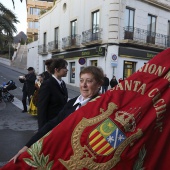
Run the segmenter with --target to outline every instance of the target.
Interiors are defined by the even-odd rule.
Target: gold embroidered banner
[[[170,127],[169,123],[170,119],[170,49],[164,51],[156,56],[135,73],[112,89],[91,101],[85,106],[76,111],[68,117],[49,133],[40,140],[34,144],[24,153],[20,156],[16,164],[10,162],[0,170],[31,170],[35,169],[54,170],[126,170],[137,170],[141,169],[152,170],[170,170]]]

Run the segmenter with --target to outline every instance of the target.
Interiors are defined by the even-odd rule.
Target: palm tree
[[[15,5],[14,0],[12,0],[13,6],[15,9]],[[20,0],[21,2],[22,4],[22,0]]]
[[[0,42],[1,46],[3,41],[4,42],[6,39],[11,40],[13,39],[13,33],[16,33],[17,31],[17,30],[14,24],[16,24],[20,21],[17,20],[17,18],[13,12],[8,9],[1,3],[0,4]]]

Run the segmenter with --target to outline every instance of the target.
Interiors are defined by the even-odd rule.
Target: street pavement
[[[78,96],[80,94],[79,89],[79,87],[68,84],[66,84],[68,90],[68,94],[69,98],[72,98]],[[7,67],[20,73],[21,73],[21,75],[27,74],[29,72],[25,69],[20,69],[23,68],[27,68],[27,66],[21,66],[21,64],[15,65],[11,64],[11,66],[4,65]]]
[[[29,139],[33,136],[37,129],[37,118],[27,113],[21,113],[22,107],[22,105],[21,100],[15,97],[13,103],[8,102],[4,102],[0,103],[0,167],[1,167],[9,161],[25,144]],[[75,97],[79,95],[79,88],[67,84],[68,94],[69,98],[71,98]],[[2,65],[7,68],[17,72],[22,75],[27,73],[27,70],[12,66],[5,65],[1,63],[0,65]],[[28,68],[25,66],[23,66],[23,68]]]

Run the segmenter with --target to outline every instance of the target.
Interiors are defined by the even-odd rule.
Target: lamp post
[[[9,46],[9,61],[10,59],[10,42],[8,42]]]

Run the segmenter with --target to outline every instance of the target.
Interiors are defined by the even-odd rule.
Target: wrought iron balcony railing
[[[81,35],[75,34],[76,35],[69,36],[62,38],[62,48],[68,50],[66,49],[80,48],[80,43]]]
[[[47,45],[43,44],[44,45],[38,45],[38,54],[43,54],[41,55],[46,54],[48,53],[47,49]]]
[[[165,35],[149,31],[138,28],[132,27],[124,27],[124,39],[126,39],[133,40],[138,42],[154,44],[159,46],[167,48],[168,47],[170,47],[170,36]]]
[[[48,43],[48,51],[51,52],[55,52],[60,51],[59,42],[60,41],[52,41]]]
[[[101,28],[97,28],[96,30],[95,28],[95,32],[93,29],[87,30],[83,32],[82,33],[82,44],[87,44],[88,46],[88,43],[101,43],[102,39],[101,37],[102,29]]]

